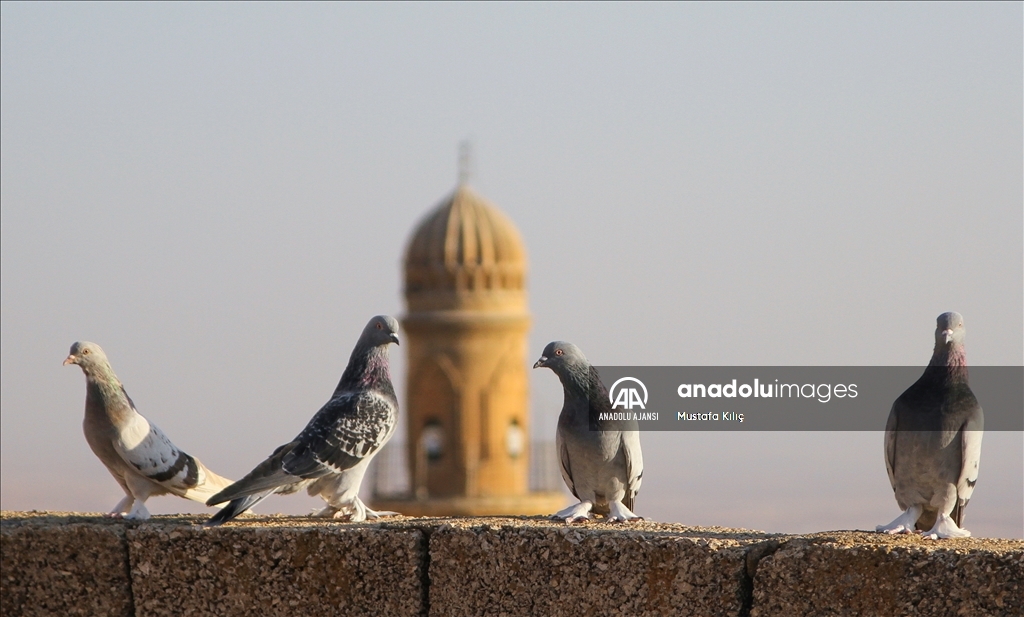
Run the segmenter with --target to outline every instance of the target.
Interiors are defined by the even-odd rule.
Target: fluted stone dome
[[[526,310],[525,289],[527,263],[525,247],[515,226],[499,209],[465,185],[461,185],[425,216],[413,233],[405,254],[405,293],[410,311],[461,310]]]

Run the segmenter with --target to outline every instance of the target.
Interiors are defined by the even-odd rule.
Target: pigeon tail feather
[[[198,485],[187,489],[181,496],[196,502],[205,503],[214,495],[232,485],[234,481],[214,473],[197,459],[194,459],[197,465],[205,476],[204,481]]]
[[[232,500],[224,507],[203,524],[204,527],[212,527],[219,526],[234,519],[238,516],[264,500],[274,492],[272,490],[259,494],[250,495]]]
[[[279,469],[268,475],[262,476],[255,473],[262,470],[258,467],[255,471],[237,482],[232,484],[211,497],[206,501],[206,505],[213,505],[269,491],[297,482],[302,480]]]

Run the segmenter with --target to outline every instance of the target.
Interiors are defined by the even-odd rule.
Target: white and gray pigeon
[[[984,422],[983,410],[969,387],[964,343],[965,331],[962,316],[954,311],[938,316],[933,355],[922,376],[895,401],[891,409],[885,431],[885,463],[898,505],[905,511],[890,524],[877,527],[877,531],[888,533],[910,533],[916,529],[932,539],[970,537],[970,532],[962,528],[964,511],[977,483]]]
[[[556,446],[562,476],[572,494],[581,500],[552,516],[568,523],[589,519],[592,513],[603,514],[608,522],[643,520],[631,511],[642,481],[643,462],[637,423],[633,421],[611,421],[601,418],[601,413],[612,411],[609,395],[596,370],[579,349],[571,343],[557,341],[548,344],[533,368],[546,367],[554,371],[563,385],[564,399],[556,430]]]
[[[242,479],[208,500],[208,505],[231,502],[208,521],[205,526],[215,526],[225,523],[273,494],[289,494],[305,488],[310,496],[320,495],[328,504],[316,516],[340,518],[355,522],[396,513],[372,511],[359,499],[358,492],[368,464],[394,434],[398,416],[398,402],[390,377],[388,347],[390,343],[398,344],[398,322],[390,316],[374,316],[364,328],[337,387],[327,403],[316,413],[301,433],[292,441],[280,447]]]
[[[90,342],[75,342],[63,365],[76,364],[83,370],[88,383],[83,428],[89,446],[118,482],[126,495],[108,515],[133,519],[148,519],[150,514],[144,504],[148,498],[169,493],[202,503],[233,482],[212,472],[198,460],[176,447],[157,426],[138,413],[133,402],[112,369],[106,356],[100,346]]]

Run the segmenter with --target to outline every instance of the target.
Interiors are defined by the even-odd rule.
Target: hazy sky
[[[930,357],[935,316],[950,309],[966,316],[968,358],[973,365],[1024,364],[1024,42],[1021,4],[160,4],[2,3],[0,202],[2,206],[0,505],[7,509],[110,510],[121,491],[87,446],[80,430],[85,387],[80,369],[60,366],[72,341],[89,339],[102,345],[138,407],[179,445],[223,475],[238,477],[299,431],[332,391],[363,323],[376,313],[402,314],[400,264],[406,238],[420,217],[455,186],[457,142],[471,138],[476,156],[471,184],[517,222],[530,255],[531,359],[553,338],[574,341],[595,364],[824,365],[924,365]],[[658,520],[788,531],[875,527],[899,514],[884,470],[881,425],[878,433],[643,434],[646,474],[636,512]],[[985,436],[980,479],[965,522],[977,535],[1024,536],[1024,440],[1020,432]],[[562,398],[550,371],[531,371],[533,436],[550,440]],[[308,512],[314,499],[277,496],[262,511]],[[198,511],[201,507],[170,497],[150,500],[153,512]],[[393,350],[396,381],[404,385],[403,348]]]

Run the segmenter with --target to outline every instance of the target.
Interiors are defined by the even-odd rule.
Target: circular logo
[[[613,404],[613,409],[620,403],[626,402],[626,409],[632,408],[631,402],[636,401],[642,409],[646,406],[648,399],[648,392],[644,383],[638,379],[633,377],[622,377],[614,382],[609,391],[609,401]],[[642,401],[638,397],[634,398],[636,392],[636,388],[629,388],[633,392],[624,397],[620,395],[621,400],[617,400],[615,395],[616,389],[621,383],[626,381],[634,382],[639,385],[643,392]]]

